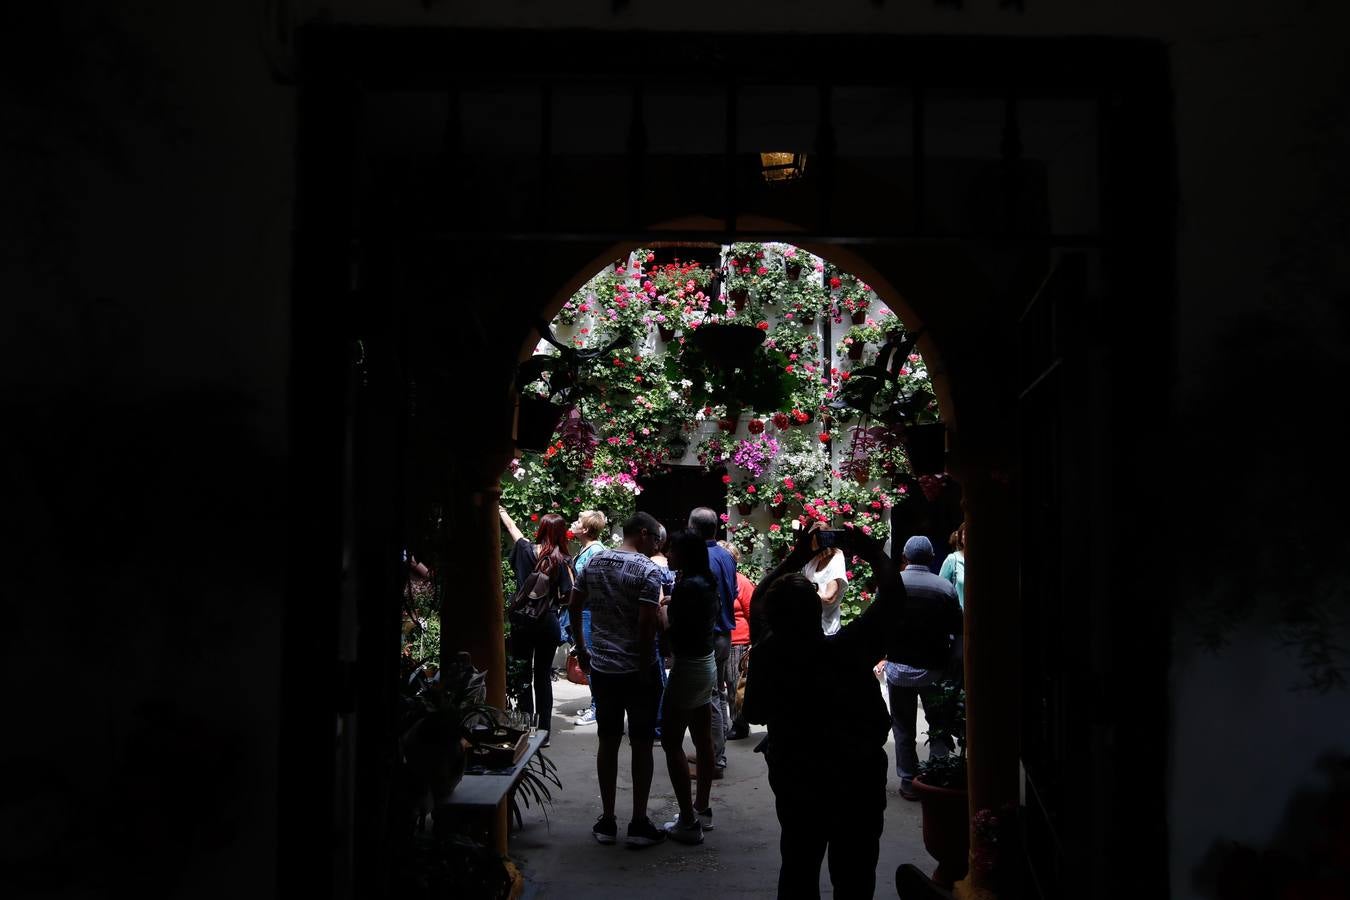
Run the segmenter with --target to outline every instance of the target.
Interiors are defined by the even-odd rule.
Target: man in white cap
[[[912,783],[918,767],[916,747],[916,723],[917,703],[921,698],[930,730],[940,734],[930,734],[930,757],[943,757],[955,749],[934,685],[945,677],[952,657],[954,641],[962,640],[963,616],[955,588],[950,582],[934,574],[929,567],[935,556],[930,539],[916,534],[905,542],[902,553],[905,565],[900,574],[906,590],[905,626],[887,660],[877,668],[879,673],[884,670],[888,686],[893,735],[896,749],[896,767],[902,798],[917,800]]]

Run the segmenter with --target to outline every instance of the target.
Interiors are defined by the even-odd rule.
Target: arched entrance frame
[[[961,341],[960,324],[979,312],[976,304],[955,304],[964,313],[950,318],[955,327],[944,330],[925,313],[953,303],[935,291],[906,292],[867,254],[839,244],[803,240],[799,246],[862,278],[910,330],[925,329],[917,347],[927,363],[952,446],[948,470],[963,488],[969,543],[979,551],[966,570],[965,681],[967,692],[968,800],[971,817],[980,809],[997,809],[1018,800],[1018,711],[1020,699],[1020,633],[1018,623],[1016,504],[1012,474],[1015,470],[1016,446],[1004,437],[1015,433],[1007,406],[997,400],[1007,385],[992,384],[984,367],[971,369],[964,384],[960,372],[949,369],[944,343]],[[644,244],[623,240],[610,245],[581,266],[539,310],[544,321],[551,321],[567,300],[599,270]],[[709,231],[709,241],[720,240],[720,221],[693,217],[656,226],[652,230]],[[798,229],[789,223],[748,217],[737,223],[744,229],[762,233],[780,231],[786,243]],[[971,269],[960,248],[950,248],[928,265],[948,268],[952,275]],[[529,357],[541,337],[532,327],[518,349],[518,360]],[[959,418],[957,396],[977,398],[971,406],[980,411],[967,415],[968,423]],[[941,283],[941,271],[919,280],[922,284]],[[969,424],[964,441],[958,424]]]

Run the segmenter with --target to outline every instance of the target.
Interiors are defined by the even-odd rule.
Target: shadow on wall
[[[1273,839],[1263,850],[1232,841],[1216,841],[1193,874],[1192,883],[1201,896],[1222,900],[1342,900],[1350,895],[1350,756],[1331,754],[1320,759],[1318,766],[1330,783],[1321,789],[1303,788],[1293,794]],[[1252,789],[1260,789],[1260,782],[1253,780]]]

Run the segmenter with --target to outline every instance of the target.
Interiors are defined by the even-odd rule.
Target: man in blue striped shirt
[[[715,764],[714,779],[722,779],[726,765],[725,747],[731,723],[729,700],[729,691],[734,691],[739,675],[730,665],[731,655],[731,633],[734,629],[734,605],[736,594],[736,564],[731,555],[716,543],[717,531],[722,517],[714,510],[707,507],[700,507],[690,511],[687,528],[696,532],[704,539],[708,549],[710,566],[716,581],[720,603],[719,613],[714,625],[714,645],[718,696],[713,705],[712,726]]]

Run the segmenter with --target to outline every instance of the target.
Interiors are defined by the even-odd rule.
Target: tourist
[[[750,645],[749,609],[755,586],[740,569],[740,550],[734,543],[719,540],[718,544],[730,554],[737,566],[736,577],[737,590],[734,612],[735,620],[731,638],[731,653],[728,668],[737,673],[737,687],[744,671]],[[749,736],[749,724],[745,721],[741,707],[742,698],[738,690],[733,689],[730,700],[732,724],[728,740],[741,740]]]
[[[912,801],[918,798],[911,783],[917,771],[916,732],[917,702],[922,701],[930,732],[930,757],[943,757],[955,749],[937,683],[949,674],[955,645],[959,643],[963,628],[963,618],[955,587],[949,581],[932,573],[929,567],[935,554],[931,542],[926,536],[914,535],[905,542],[903,550],[904,568],[900,575],[907,595],[904,630],[892,647],[882,669],[886,677],[901,796]]]
[[[639,511],[623,524],[623,542],[618,550],[601,549],[591,557],[571,596],[570,613],[573,632],[582,636],[576,647],[577,661],[588,675],[596,702],[597,746],[597,773],[603,810],[592,829],[595,839],[602,844],[615,844],[618,835],[615,813],[619,749],[624,732],[625,713],[631,752],[632,816],[627,831],[627,844],[642,847],[662,842],[667,834],[653,825],[647,817],[647,804],[653,773],[652,745],[661,690],[654,649],[662,591],[659,567],[647,557],[656,551],[661,525],[650,515]],[[586,607],[591,610],[590,641],[581,629],[581,613]]]
[[[938,575],[953,584],[956,590],[959,605],[964,610],[965,555],[965,541],[966,527],[964,521],[949,537],[950,552],[943,561]]]
[[[873,567],[878,583],[878,597],[861,616],[827,637],[821,629],[818,586],[800,572],[818,548],[814,538],[819,522],[804,534],[788,557],[759,583],[751,605],[757,619],[762,608],[767,631],[758,628],[748,670],[745,711],[748,722],[767,724],[767,738],[755,749],[764,751],[781,831],[778,897],[817,897],[821,863],[826,854],[835,897],[872,897],[885,807],[887,714],[871,668],[895,637],[904,608],[904,587],[877,540],[851,531],[849,548]]]
[[[602,538],[608,523],[604,512],[595,510],[582,511],[572,527],[573,532],[583,543],[573,562],[573,569],[576,577],[580,578],[589,559],[598,551],[604,549]],[[595,724],[595,700],[592,692],[590,704],[578,711],[575,724],[581,726]],[[581,618],[581,632],[590,643],[590,609],[584,609]]]
[[[712,775],[715,767],[711,717],[717,677],[714,647],[714,625],[721,606],[710,567],[708,549],[701,535],[690,530],[675,533],[669,547],[671,566],[679,572],[673,591],[662,605],[662,625],[674,659],[662,703],[661,740],[666,755],[668,770],[679,808],[679,818],[665,824],[665,831],[676,841],[691,844],[702,843],[704,831],[713,828],[710,795]],[[697,779],[696,796],[691,798],[690,776],[682,739],[688,728],[696,751]]]
[[[717,667],[717,696],[713,704],[713,735],[716,765],[712,778],[722,779],[726,765],[725,744],[731,726],[729,692],[734,692],[738,675],[736,671],[730,668],[731,634],[734,629],[734,602],[737,591],[735,577],[736,563],[729,553],[716,544],[716,535],[722,519],[717,512],[709,507],[699,507],[690,512],[686,527],[702,536],[708,549],[710,564],[721,603],[718,616],[714,625],[714,644]]]
[[[812,538],[812,547],[816,552],[802,569],[802,574],[816,585],[819,599],[821,628],[825,635],[831,635],[840,631],[842,601],[847,590],[847,572],[845,554],[837,547],[827,544],[821,534],[833,535],[838,533],[826,531],[818,528]]]
[[[506,510],[499,507],[500,517],[514,542],[510,555],[519,590],[531,573],[539,571],[549,575],[550,608],[528,627],[512,626],[511,647],[513,655],[524,662],[519,695],[519,709],[534,716],[537,727],[546,733],[542,746],[548,746],[553,704],[552,681],[552,663],[561,639],[560,625],[556,610],[573,590],[573,579],[568,560],[567,524],[562,517],[554,513],[544,514],[539,521],[534,543],[526,540]]]

